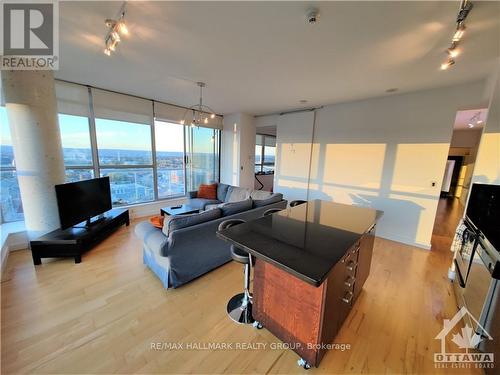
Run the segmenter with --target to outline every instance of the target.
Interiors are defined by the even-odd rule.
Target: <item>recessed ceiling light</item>
[[[303,99],[298,101],[300,102],[298,103],[305,104],[309,101],[304,99]]]
[[[387,93],[391,93],[399,91],[398,90],[398,88],[390,88],[386,90]]]

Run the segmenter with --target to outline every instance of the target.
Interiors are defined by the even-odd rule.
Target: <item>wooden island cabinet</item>
[[[253,318],[285,343],[301,357],[299,363],[305,367],[318,366],[328,347],[334,340],[358,297],[370,272],[375,233],[375,226],[382,213],[373,209],[317,200],[313,200],[285,210],[220,231],[218,236],[255,256],[253,288]]]

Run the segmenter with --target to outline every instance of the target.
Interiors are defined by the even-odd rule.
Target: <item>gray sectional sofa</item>
[[[143,261],[161,281],[165,288],[178,287],[214,269],[231,260],[230,251],[230,245],[216,237],[217,228],[222,221],[229,219],[242,219],[247,221],[259,218],[268,208],[286,208],[287,203],[280,194],[246,189],[218,183],[217,192],[217,200],[210,200],[196,197],[196,192],[189,193],[189,198],[186,203],[193,207],[200,209],[199,213],[166,217],[163,229],[156,228],[148,220],[138,224],[135,229],[136,234],[143,242]]]

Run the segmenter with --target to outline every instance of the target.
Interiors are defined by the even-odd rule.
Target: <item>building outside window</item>
[[[275,166],[276,144],[276,137],[274,136],[259,134],[256,135],[255,158],[255,173],[274,173]]]
[[[109,176],[110,180],[112,201],[113,205],[125,205],[155,200],[154,193],[153,164],[151,138],[151,125],[95,118],[97,149],[101,177]]]
[[[186,190],[185,178],[186,178],[185,168],[184,145],[184,128],[182,125],[159,120],[155,120],[155,141],[157,173],[157,179],[158,199],[164,199],[184,195]]]
[[[0,192],[1,200],[0,223],[23,220],[24,218],[20,194],[15,165],[15,162],[9,126],[7,114],[5,107],[0,106],[0,155],[1,159],[0,164]]]
[[[94,178],[94,166],[90,136],[89,121],[88,117],[63,114],[59,114],[58,116],[63,152],[64,163],[66,168],[66,182],[74,182]]]

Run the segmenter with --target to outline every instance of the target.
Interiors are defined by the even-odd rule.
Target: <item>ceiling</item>
[[[458,111],[456,115],[454,126],[454,130],[475,130],[480,129],[483,127],[487,117],[488,110],[485,108],[479,109]],[[473,124],[475,126],[470,128],[469,124]]]
[[[451,39],[459,1],[429,2],[271,2],[128,2],[126,20],[131,34],[117,47],[117,52],[108,58],[103,52],[105,30],[104,19],[114,17],[119,9],[121,2],[92,1],[82,2],[60,1],[60,69],[56,74],[57,78],[186,106],[197,102],[198,90],[193,82],[206,81],[205,102],[220,114],[240,112],[260,114],[386,95],[389,88],[397,88],[399,93],[466,82],[488,76],[498,62],[500,43],[500,2],[476,2],[467,20],[467,28],[463,43],[463,53],[451,69],[441,72],[438,67],[445,58],[444,51]],[[310,26],[305,20],[306,11],[313,4],[320,10],[320,22]],[[304,98],[308,103],[299,103]]]

